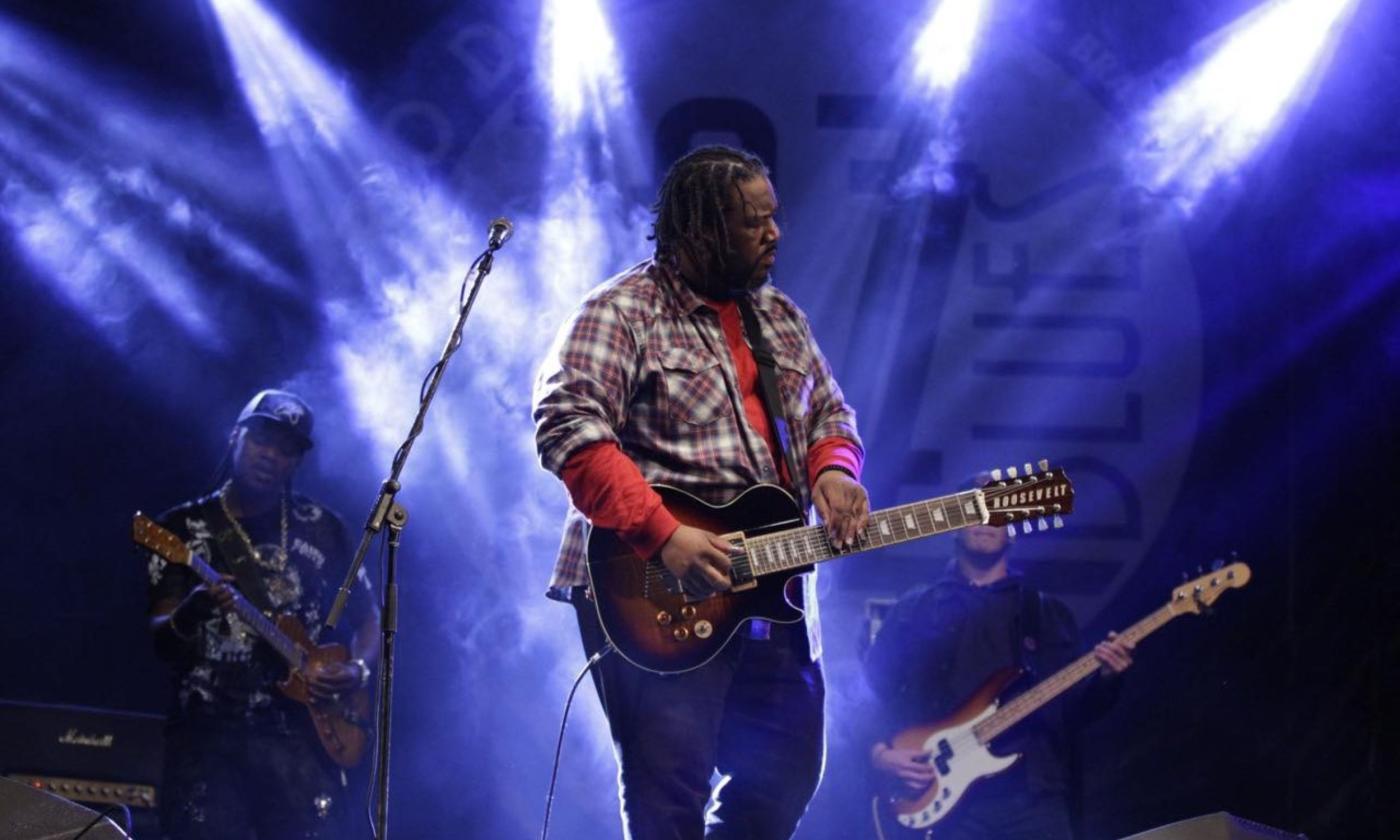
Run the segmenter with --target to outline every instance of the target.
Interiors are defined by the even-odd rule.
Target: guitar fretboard
[[[275,623],[266,616],[240,593],[234,589],[234,610],[238,616],[275,649],[289,664],[293,670],[303,670],[305,665],[305,655],[301,648],[277,627]],[[189,565],[206,585],[225,583],[220,574],[207,563],[199,554],[190,553]]]
[[[973,727],[973,731],[979,742],[985,744],[1098,670],[1101,665],[1091,651],[1084,655],[1008,703],[985,720]],[[1178,614],[1168,603],[1120,633],[1120,638],[1133,645],[1167,623]]]
[[[823,526],[807,526],[746,539],[748,564],[754,576],[787,571],[831,559],[981,524],[985,521],[985,506],[980,491],[973,490],[872,512],[868,526],[858,535],[853,548],[839,551],[832,546]]]

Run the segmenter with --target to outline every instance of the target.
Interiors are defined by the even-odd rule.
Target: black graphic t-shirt
[[[305,497],[294,494],[288,506],[287,557],[282,552],[280,504],[265,513],[238,520],[258,552],[251,557],[242,539],[233,531],[215,493],[167,511],[157,521],[181,539],[192,552],[203,555],[217,571],[233,575],[234,563],[245,564],[246,576],[260,583],[272,616],[292,614],[317,638],[351,557],[342,522],[332,511]],[[185,655],[175,662],[175,700],[172,715],[197,714],[244,719],[265,710],[297,707],[276,688],[288,673],[285,660],[237,615],[218,611],[198,627]],[[153,553],[149,560],[149,603],[183,598],[201,582],[190,567],[170,563]],[[344,618],[337,626],[337,639],[319,638],[317,642],[346,641],[372,608],[369,582],[362,569]]]

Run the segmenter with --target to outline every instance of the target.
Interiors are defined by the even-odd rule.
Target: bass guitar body
[[[795,569],[785,575],[754,576],[743,556],[735,559],[731,575],[734,589],[700,598],[687,594],[658,558],[641,558],[611,530],[595,528],[590,532],[587,560],[591,589],[601,623],[612,645],[632,664],[657,673],[675,673],[695,669],[712,659],[748,619],[762,619],[779,623],[797,623],[804,614],[788,597],[787,585],[805,569]],[[713,506],[681,490],[662,485],[655,486],[666,507],[681,523],[713,532],[738,545],[744,538],[803,525],[798,503],[782,489],[771,485],[756,485],[722,506]]]
[[[977,780],[999,773],[1020,758],[1019,754],[995,756],[979,740],[973,729],[997,711],[999,695],[1020,677],[1018,669],[1005,669],[995,673],[954,713],[934,723],[907,728],[890,740],[896,749],[910,749],[927,754],[937,776],[929,787],[921,791],[891,785],[890,791],[877,796],[873,804],[879,835],[888,839],[934,837],[932,826],[943,819],[959,802]]]

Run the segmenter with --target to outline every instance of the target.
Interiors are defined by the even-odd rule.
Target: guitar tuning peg
[[[1221,569],[1225,564],[1223,559],[1217,558],[1211,563],[1211,571],[1217,571]]]
[[[1008,466],[1006,473],[1008,477],[1013,479],[1018,477],[1018,472],[1016,466]]]
[[[1048,459],[1040,459],[1038,462],[1038,466],[1041,472],[1049,472],[1049,463]]]
[[[1042,517],[1037,520],[1037,530],[1042,532],[1048,530],[1050,526],[1047,523],[1044,517]]]
[[[1052,518],[1052,524],[1055,529],[1059,529],[1064,527],[1064,523],[1062,517],[1057,514]]]
[[[1179,574],[1181,574],[1181,578],[1182,582],[1186,582],[1190,579],[1190,575],[1188,571],[1183,571]]]
[[[1029,477],[1034,474],[1034,470],[1031,464],[1028,462],[1023,465],[1024,469],[1024,474]]]
[[[998,468],[991,470],[990,475],[992,481],[1001,481],[1002,477],[1002,470]]]

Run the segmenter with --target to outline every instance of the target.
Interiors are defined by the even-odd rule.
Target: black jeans
[[[608,720],[619,760],[623,824],[630,840],[731,840],[782,840],[791,836],[820,780],[824,756],[824,685],[819,664],[810,660],[804,625],[764,625],[768,639],[743,631],[716,658],[702,667],[682,674],[658,675],[633,666],[616,653],[607,655],[592,674]],[[574,600],[585,651],[590,657],[606,641],[593,605],[576,590]],[[711,780],[716,769],[724,778],[713,792],[717,805],[706,818],[706,806],[712,795]]]
[[[170,840],[314,840],[342,838],[347,795],[338,769],[327,759],[311,728],[309,716],[300,709],[269,713],[256,721],[212,719],[201,715],[173,722],[167,728],[165,767],[159,803],[163,831]]]
[[[971,787],[963,801],[952,811],[947,819],[936,826],[934,834],[939,840],[1072,840],[1072,833],[1066,794],[1053,792],[1032,792],[1028,787],[1023,768],[1013,767],[1003,774],[979,781]]]

